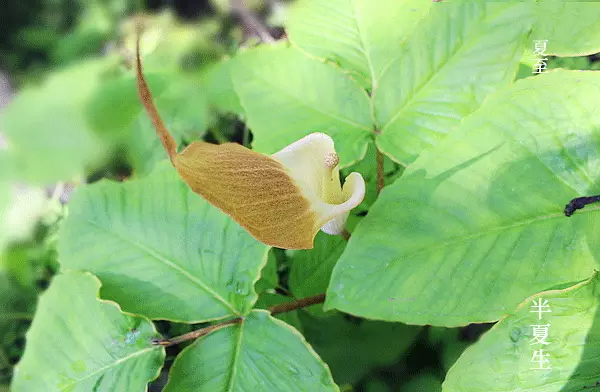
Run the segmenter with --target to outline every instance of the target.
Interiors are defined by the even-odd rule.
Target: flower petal
[[[325,203],[318,209],[321,219],[330,219],[323,224],[321,230],[328,234],[341,234],[343,230],[350,210],[358,206],[364,198],[366,189],[365,183],[363,178],[358,172],[353,172],[347,177],[343,187],[342,194],[344,202],[336,205]]]
[[[312,133],[287,146],[271,156],[281,162],[286,168],[289,174],[304,191],[310,200],[324,200],[329,203],[336,204],[341,203],[341,187],[339,177],[338,159],[332,138],[324,133]]]
[[[234,143],[217,145],[201,142],[194,142],[175,158],[174,164],[179,174],[192,190],[229,215],[252,235],[260,241],[268,245],[289,249],[309,249],[313,247],[313,240],[319,228],[317,215],[301,190],[288,175],[286,169],[276,160]]]
[[[291,144],[272,156],[286,167],[290,175],[303,191],[306,197],[311,202],[311,208],[318,213],[318,224],[326,234],[341,234],[349,211],[362,202],[365,192],[365,183],[360,173],[353,173],[349,175],[342,190],[339,177],[338,159],[334,147],[334,143],[330,136],[322,133],[313,133]]]

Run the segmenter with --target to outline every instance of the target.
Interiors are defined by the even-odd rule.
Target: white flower
[[[289,249],[309,249],[313,247],[314,238],[320,228],[328,234],[340,234],[350,210],[360,204],[365,195],[365,182],[358,172],[348,176],[342,189],[339,177],[338,159],[331,137],[321,133],[313,133],[293,143],[270,157],[233,143],[217,145],[197,141],[173,158],[173,162],[183,180],[197,193],[229,215],[258,240],[272,246]]]
[[[341,234],[346,220],[350,210],[359,205],[363,200],[365,193],[365,182],[359,173],[351,173],[346,179],[342,189],[340,182],[338,165],[339,159],[335,151],[333,140],[328,135],[321,133],[313,133],[286,147],[272,156],[286,167],[290,175],[302,190],[305,196],[311,202],[311,208],[318,214],[320,227],[326,234]]]
[[[142,73],[138,41],[136,49],[136,71],[140,98],[173,165],[181,177],[193,191],[230,216],[258,240],[268,245],[289,249],[309,249],[313,247],[314,238],[320,229],[329,234],[341,233],[350,210],[360,204],[365,195],[365,183],[360,173],[353,173],[348,176],[342,189],[339,177],[338,159],[332,138],[322,133],[313,133],[293,143],[271,156],[264,155],[234,143],[216,145],[198,141],[191,144],[182,152],[178,153],[175,141],[159,116]]]

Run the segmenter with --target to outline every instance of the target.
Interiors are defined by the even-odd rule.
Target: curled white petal
[[[316,212],[319,227],[328,234],[341,234],[350,210],[361,203],[365,194],[365,181],[359,173],[352,173],[347,177],[343,189],[340,182],[338,165],[339,160],[335,151],[333,140],[328,135],[321,133],[313,133],[286,147],[272,156],[286,167],[289,175],[296,182],[311,205],[311,209]]]
[[[366,190],[364,179],[362,177],[359,173],[354,172],[347,177],[342,191],[342,195],[345,200],[342,204],[335,205],[323,203],[321,207],[323,216],[333,216],[333,218],[326,222],[321,228],[325,233],[334,235],[342,233],[350,210],[358,206],[364,198]]]

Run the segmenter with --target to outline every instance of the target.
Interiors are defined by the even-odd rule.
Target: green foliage
[[[288,283],[290,290],[294,297],[299,298],[307,297],[323,293],[327,289],[333,268],[344,250],[346,243],[344,239],[339,236],[331,236],[321,232],[315,238],[314,248],[306,251],[296,251],[291,258],[291,265]],[[315,314],[323,314],[320,310],[321,305],[310,308]]]
[[[393,364],[402,356],[413,343],[421,328],[397,323],[389,323],[352,318],[337,311],[334,315],[325,319],[315,318],[309,314],[301,313],[301,320],[307,340],[312,344],[315,350],[330,367],[335,381],[340,385],[353,385],[373,368]]]
[[[260,48],[244,53],[237,58],[235,69],[232,73],[235,88],[247,117],[247,122],[254,135],[253,147],[261,152],[272,153],[316,130],[327,133],[334,139],[340,158],[340,165],[344,167],[361,160],[365,153],[372,128],[368,95],[360,86],[337,69],[307,56],[293,48],[286,47],[280,44],[272,47]]]
[[[578,56],[596,53],[600,51],[600,43],[597,38],[600,31],[600,27],[598,23],[598,5],[591,2],[561,1],[550,0],[540,0],[537,8],[538,18],[532,32],[532,38],[548,40],[547,53],[551,55],[564,56]]]
[[[149,381],[157,377],[165,356],[164,348],[151,345],[151,339],[156,337],[156,331],[148,320],[123,314],[114,303],[101,302],[96,298],[101,283],[92,275],[73,272],[55,277],[49,290],[41,296],[38,310],[28,335],[28,348],[21,362],[16,366],[12,390],[29,392],[57,390],[65,391],[116,390],[142,390]],[[50,367],[53,371],[39,371]]]
[[[598,284],[599,280],[596,272],[593,277],[586,281],[563,290],[543,291],[523,302],[514,313],[503,319],[496,325],[475,345],[467,349],[461,357],[450,370],[444,383],[444,391],[478,391],[494,389],[498,391],[533,390],[542,392],[553,391],[578,391],[596,387],[598,378],[598,364],[596,359],[599,355],[600,327]],[[549,336],[546,340],[548,344],[537,344],[530,326],[550,323],[548,328]],[[550,353],[549,362],[541,366],[551,370],[531,370],[540,364],[530,362],[535,350],[543,349],[546,353]],[[532,306],[540,300],[548,302],[550,313],[541,313],[541,317]],[[492,372],[496,377],[490,379]]]
[[[87,60],[55,73],[39,86],[32,86],[23,90],[8,107],[4,110],[0,125],[9,141],[9,151],[13,168],[12,176],[35,183],[43,183],[72,178],[82,174],[86,166],[97,164],[106,152],[107,146],[101,138],[90,129],[85,114],[85,106],[90,96],[92,96],[112,67],[116,66],[115,58],[109,57],[101,59]]]
[[[385,0],[360,0],[356,1],[340,0],[329,1],[309,0],[296,3],[287,24],[288,33],[292,42],[311,54],[324,60],[338,65],[343,69],[349,71],[358,82],[373,90],[378,86],[382,75],[398,56],[397,46],[430,10],[432,3],[415,0],[406,0],[390,2]]]
[[[600,85],[600,75],[556,70],[533,78],[523,79],[491,96],[481,108],[462,122],[461,126],[436,148],[425,153],[391,186],[385,190],[356,230],[334,271],[328,293],[327,306],[367,317],[412,323],[452,326],[495,320],[506,314],[525,298],[544,289],[585,279],[597,266],[600,238],[593,228],[596,209],[592,207],[567,220],[562,211],[567,201],[579,195],[598,193],[600,174],[599,156],[596,148],[600,107],[594,98]]]
[[[124,153],[130,166],[139,174],[148,174],[156,162],[166,157],[138,100],[134,75],[127,63],[132,55],[134,32],[133,20],[124,24],[122,44],[112,50],[104,58],[93,57],[73,63],[66,60],[67,65],[52,73],[38,85],[30,85],[23,89],[9,105],[0,120],[0,127],[8,140],[9,148],[0,154],[0,163],[6,162],[9,172],[3,176],[41,184],[50,182],[71,180],[101,169],[110,160]],[[170,12],[157,16],[144,19],[147,31],[143,44],[148,80],[164,120],[181,142],[199,139],[214,121],[215,114],[208,106],[225,111],[220,82],[229,76],[227,68],[214,65],[226,49],[209,41],[218,32],[215,23],[208,22],[193,27],[177,24]],[[111,30],[113,21],[110,17],[104,29]]]
[[[124,184],[101,182],[78,190],[71,200],[69,215],[64,224],[59,243],[60,262],[66,268],[87,270],[98,276],[103,281],[102,296],[120,304],[125,311],[143,315],[155,319],[165,319],[195,323],[223,318],[227,316],[247,314],[257,297],[253,288],[266,261],[268,248],[254,239],[227,216],[196,195],[180,180],[171,166],[161,165],[151,176]]]
[[[18,340],[21,339],[27,326],[26,323],[32,319],[35,309],[36,291],[30,287],[24,287],[17,282],[15,278],[3,270],[0,274],[0,380],[0,384],[10,382],[10,378],[12,371],[12,363],[22,355],[22,348],[18,345]]]
[[[533,21],[531,4],[468,2],[464,5],[446,4],[434,8],[405,41],[397,58],[389,66],[379,82],[380,87],[373,92],[373,105],[376,119],[381,133],[376,140],[378,148],[393,159],[405,165],[412,163],[424,149],[434,146],[459,124],[460,120],[479,107],[487,95],[513,80],[529,29]],[[461,28],[452,29],[457,23]]]
[[[183,351],[173,365],[169,382],[164,392],[195,391],[267,391],[282,390],[311,392],[316,391],[339,391],[332,379],[328,368],[316,355],[300,334],[290,326],[273,318],[266,311],[254,310],[246,317],[241,325],[230,326],[212,333],[202,341],[198,341]],[[201,367],[204,371],[196,371]]]

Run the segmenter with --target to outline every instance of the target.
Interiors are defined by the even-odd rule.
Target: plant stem
[[[321,293],[314,296],[302,298],[293,302],[279,304],[268,308],[272,315],[283,313],[295,310],[317,304],[325,302],[325,293]]]
[[[351,234],[345,227],[340,235],[344,238],[344,240],[348,241],[350,238]]]
[[[245,320],[241,317],[236,317],[238,318],[231,319],[203,328],[169,339],[154,340],[152,344],[167,347],[172,346],[183,342],[196,339],[207,335],[213,332],[228,326],[241,323]],[[324,293],[313,296],[304,298],[291,302],[273,306],[268,309],[272,315],[291,311],[316,304],[323,303],[325,300],[325,293]]]
[[[274,43],[275,39],[270,34],[267,28],[256,15],[245,6],[245,0],[230,0],[230,7],[232,13],[240,18],[244,27],[258,36],[262,42],[269,44]]]
[[[153,341],[153,344],[162,346],[167,347],[181,343],[186,341],[193,340],[206,335],[210,334],[210,333],[228,326],[231,325],[241,323],[243,320],[243,318],[240,317],[228,320],[216,324],[200,329],[196,330],[180,336],[168,339],[158,340]]]
[[[376,163],[377,183],[376,187],[377,191],[377,195],[379,195],[385,184],[384,183],[384,159],[383,155],[377,147],[376,149]]]

